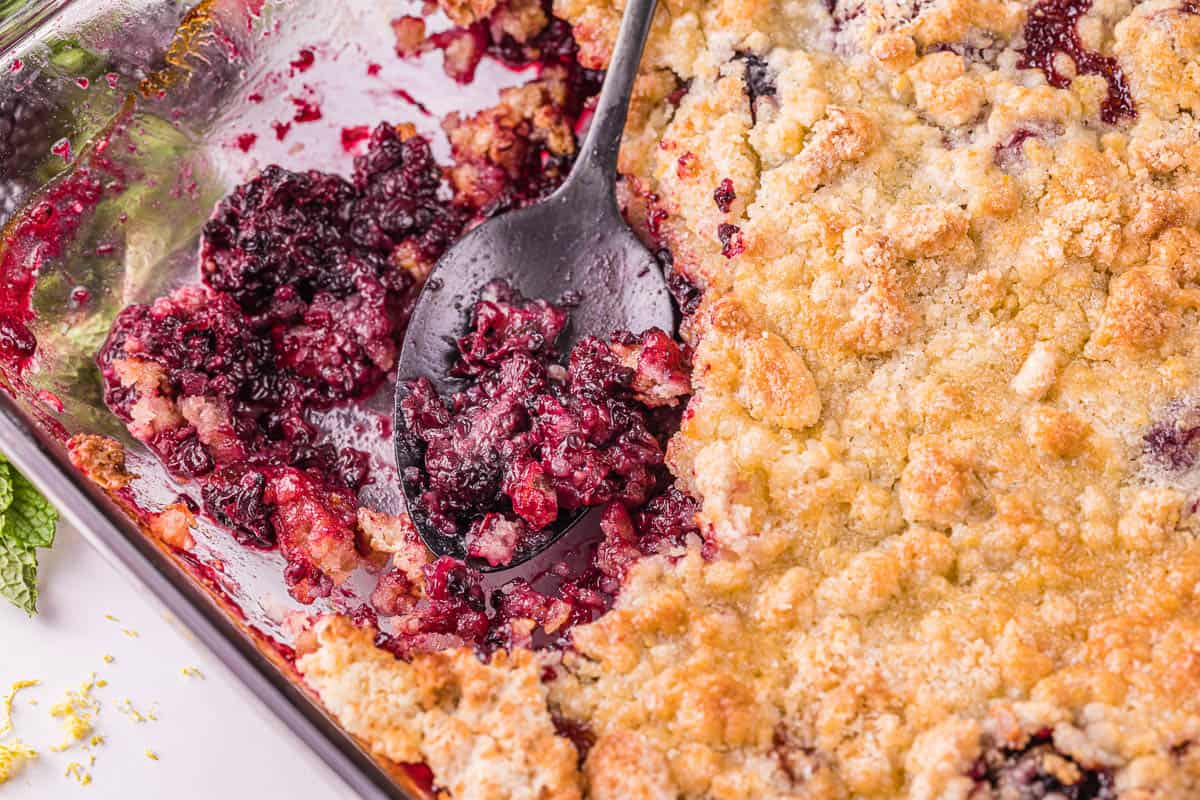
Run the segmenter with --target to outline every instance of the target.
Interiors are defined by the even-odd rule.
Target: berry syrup
[[[1078,75],[1101,75],[1109,85],[1107,95],[1101,106],[1101,116],[1104,122],[1111,124],[1136,116],[1136,107],[1127,81],[1117,59],[1086,49],[1078,33],[1078,22],[1091,8],[1092,0],[1042,0],[1029,13],[1024,33],[1026,43],[1018,66],[1022,68],[1036,68],[1041,70],[1049,84],[1058,88],[1070,86],[1071,76],[1060,71],[1055,64],[1056,58],[1064,56],[1070,58]]]

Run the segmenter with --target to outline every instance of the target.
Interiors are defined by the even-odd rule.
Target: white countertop
[[[237,683],[185,630],[162,616],[156,602],[104,561],[69,524],[62,522],[54,549],[41,552],[39,615],[32,619],[0,599],[0,698],[15,680],[38,679],[41,685],[19,692],[13,709],[17,736],[42,754],[0,789],[0,798],[16,800],[75,798],[137,800],[144,798],[187,800],[282,798],[313,800],[352,798],[353,793]],[[91,784],[83,786],[64,774],[70,762],[89,763],[89,754],[76,746],[64,752],[51,751],[63,739],[59,721],[50,717],[50,708],[93,673],[108,684],[92,690],[101,705],[94,731],[105,741],[92,749]],[[138,723],[122,707],[127,699],[140,714],[157,718]],[[203,677],[189,677],[182,672],[188,666],[199,670]]]

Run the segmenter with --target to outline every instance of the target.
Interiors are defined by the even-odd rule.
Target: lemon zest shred
[[[14,739],[8,743],[0,743],[0,785],[4,784],[18,773],[25,763],[38,757],[38,753],[18,739]]]
[[[117,707],[119,712],[123,714],[133,721],[139,723],[150,721],[158,720],[153,712],[149,712],[143,713],[137,709],[129,698],[125,698]]]
[[[27,762],[37,758],[39,753],[15,736],[10,742],[0,742],[0,784],[4,784],[20,771]],[[20,690],[38,685],[38,680],[21,680],[13,683],[8,693],[0,701],[0,738],[12,733],[14,728],[12,715],[15,697]]]
[[[90,693],[97,684],[94,672],[81,686],[79,690],[68,690],[64,699],[50,709],[51,716],[60,719],[63,725],[64,742],[51,748],[56,752],[63,752],[74,744],[87,738],[93,731],[93,724],[100,708],[99,703]]]
[[[82,787],[91,784],[92,778],[90,772],[85,765],[79,762],[71,762],[66,768],[64,775],[75,779]]]
[[[39,680],[21,680],[13,683],[9,691],[0,701],[0,737],[13,730],[12,714],[15,697],[20,690],[39,685]]]

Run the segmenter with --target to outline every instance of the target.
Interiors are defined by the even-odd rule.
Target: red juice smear
[[[368,76],[374,77],[379,75],[381,71],[382,67],[379,63],[368,63],[367,65],[366,72]]]
[[[248,152],[254,145],[257,139],[257,135],[253,133],[243,133],[238,135],[235,141],[236,146],[243,152]]]
[[[297,109],[293,118],[295,122],[300,123],[313,122],[322,119],[322,113],[319,105],[307,99],[294,97],[290,100]]]
[[[62,400],[58,396],[51,392],[43,389],[37,392],[37,399],[44,405],[56,413],[62,414],[64,407]]]
[[[38,273],[46,261],[60,256],[85,215],[99,200],[103,191],[101,177],[91,169],[82,167],[50,186],[41,202],[15,217],[10,224],[0,245],[0,367],[10,378],[18,376],[28,365],[36,348],[36,340],[26,324],[33,319],[31,297]]]
[[[12,383],[25,387],[21,374],[32,358],[37,341],[27,326],[34,316],[31,300],[37,276],[47,262],[60,257],[83,221],[97,205],[105,191],[122,191],[123,176],[119,169],[105,154],[111,136],[122,134],[123,121],[87,150],[75,168],[55,178],[41,190],[38,202],[21,210],[11,218],[0,239],[0,369]]]
[[[426,106],[415,98],[407,91],[403,89],[393,89],[394,95],[400,98],[407,103],[414,107],[423,114],[427,116],[431,116],[431,114]]]
[[[71,163],[72,157],[71,146],[69,140],[65,138],[61,138],[52,145],[51,150],[53,154],[62,158],[67,163]]]
[[[662,238],[662,225],[669,215],[667,211],[660,207],[655,207],[647,214],[647,228],[650,235],[656,239]],[[657,197],[654,197],[651,202],[657,201]]]
[[[26,367],[36,351],[37,344],[36,339],[30,330],[23,324],[12,319],[0,317],[0,365],[13,365],[18,371]]]
[[[256,92],[247,96],[247,101],[253,103],[261,103],[263,100],[263,94]]]
[[[389,439],[393,436],[392,418],[390,415],[379,415],[376,420],[377,432],[380,437],[385,439]]]
[[[370,130],[368,126],[363,125],[341,128],[341,142],[343,149],[347,152],[355,152],[363,142],[370,138]]]
[[[408,774],[416,786],[431,795],[435,794],[434,774],[429,766],[423,763],[409,763],[400,765]]]
[[[219,560],[215,560],[211,563],[205,563],[192,553],[172,546],[171,551],[186,567],[189,572],[201,583],[227,603],[240,619],[246,620],[246,616],[242,608],[234,600],[227,588],[228,579],[223,579],[224,571],[223,566]],[[138,511],[142,512],[140,516],[147,520],[153,517],[153,513],[147,512],[139,507]]]
[[[299,51],[298,57],[290,62],[291,74],[302,73],[306,71],[313,66],[315,59],[313,52],[309,49],[305,48]]]
[[[9,71],[13,73],[18,72],[22,70],[24,65],[22,60],[19,58],[14,58],[10,63],[9,67]]]
[[[0,316],[19,322],[26,322],[33,316],[29,301],[38,271],[48,259],[61,255],[65,244],[78,227],[85,212],[97,204],[102,192],[101,180],[88,169],[81,168],[60,183],[53,184],[45,199],[16,218],[6,233],[0,258]]]
[[[286,137],[289,132],[291,127],[291,123],[277,121],[272,123],[271,127],[274,129],[276,138],[278,141],[282,141]]]
[[[594,115],[594,106],[589,102],[581,111],[573,127],[574,133],[582,140],[589,126]]]

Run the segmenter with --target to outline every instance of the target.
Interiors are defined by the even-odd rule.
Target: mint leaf
[[[9,473],[11,479],[12,495],[11,503],[3,514],[3,525],[0,529],[0,538],[6,538],[31,548],[52,546],[54,540],[58,513],[50,503],[26,478],[10,468]]]
[[[49,547],[54,542],[58,513],[45,497],[0,454],[0,597],[6,598],[31,616],[36,613],[37,593],[37,562],[36,547]]]
[[[0,454],[0,515],[1,517],[11,504],[13,499],[13,490],[12,475],[13,471],[5,459]]]
[[[0,534],[0,594],[31,616],[36,613],[37,591],[37,559],[33,548],[25,546]]]

